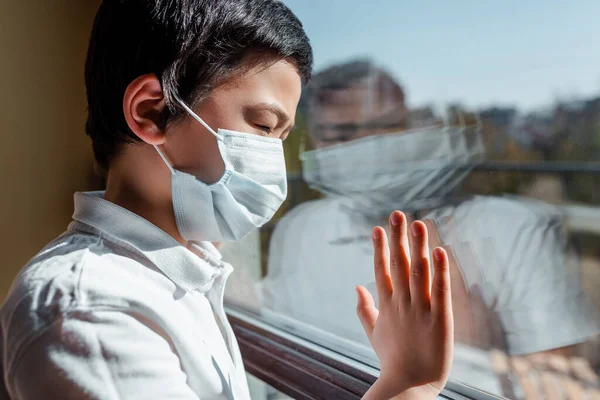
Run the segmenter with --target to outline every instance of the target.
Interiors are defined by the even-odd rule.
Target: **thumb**
[[[371,337],[379,312],[375,306],[374,299],[370,293],[365,287],[361,286],[357,286],[356,290],[358,298],[357,310],[357,314],[362,325],[367,335],[369,340],[371,341]]]

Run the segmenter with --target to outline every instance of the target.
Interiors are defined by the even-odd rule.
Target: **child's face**
[[[301,94],[301,79],[294,65],[283,59],[275,63],[258,66],[216,87],[202,104],[194,110],[215,132],[220,128],[234,131],[285,139],[293,128],[296,110]],[[215,137],[193,118],[186,116],[182,121],[167,128],[164,147],[175,169],[192,174],[205,183],[213,183],[219,180],[225,170]]]

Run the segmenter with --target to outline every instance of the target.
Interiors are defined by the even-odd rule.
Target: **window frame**
[[[287,333],[260,320],[260,316],[254,315],[238,306],[227,303],[226,310],[229,321],[236,336],[245,366],[247,372],[281,392],[296,399],[360,399],[377,379],[377,370],[303,339]],[[480,400],[502,399],[502,397],[496,396],[458,382],[449,381],[439,397],[440,399],[461,400],[469,399]]]

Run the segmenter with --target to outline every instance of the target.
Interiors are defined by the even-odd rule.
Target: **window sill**
[[[296,399],[360,399],[377,378],[378,374],[377,369],[322,347],[317,344],[290,334],[261,320],[260,316],[251,314],[237,307],[229,305],[226,308],[229,319],[238,341],[247,372],[251,374],[280,391]],[[473,399],[480,400],[501,398],[457,382],[449,382],[439,397],[443,399]]]

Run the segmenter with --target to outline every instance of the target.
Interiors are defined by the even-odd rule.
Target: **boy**
[[[268,221],[286,196],[285,166],[281,142],[291,131],[303,81],[311,76],[312,50],[299,20],[278,0],[104,0],[98,12],[91,36],[86,67],[86,82],[89,114],[86,129],[91,138],[97,163],[108,172],[106,192],[76,193],[74,217],[67,231],[35,256],[18,276],[0,313],[2,373],[1,395],[14,399],[170,398],[191,399],[247,399],[249,395],[239,350],[223,309],[223,289],[232,266],[222,261],[214,243],[237,240]],[[366,399],[434,398],[445,384],[451,364],[453,330],[447,255],[441,248],[434,251],[434,284],[429,273],[427,233],[424,223],[416,222],[409,228],[404,214],[395,211],[390,217],[391,243],[380,226],[372,230],[379,298],[379,312],[367,290],[358,286],[358,315],[381,362],[381,376],[366,395]],[[408,230],[413,244],[409,252]]]

